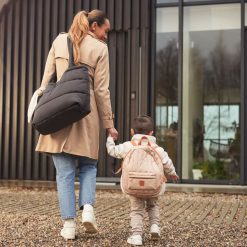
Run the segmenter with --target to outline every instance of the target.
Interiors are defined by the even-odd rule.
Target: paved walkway
[[[95,210],[100,232],[95,235],[86,235],[80,222],[80,213],[78,210],[77,226],[77,237],[75,241],[64,242],[59,236],[59,230],[62,225],[59,215],[56,191],[53,189],[47,190],[43,190],[12,188],[0,188],[0,246],[96,246],[126,246],[126,239],[130,233],[129,222],[129,204],[127,198],[118,190],[97,190]],[[176,247],[183,246],[212,246],[216,247],[221,246],[247,246],[247,195],[241,195],[210,194],[202,193],[180,193],[168,192],[160,200],[160,209],[162,224],[162,236],[159,242],[153,242],[149,239],[148,226],[148,220],[147,215],[144,222],[144,246],[172,246]]]

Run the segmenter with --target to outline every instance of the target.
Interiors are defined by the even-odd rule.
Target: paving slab
[[[62,222],[59,215],[57,193],[54,188],[45,189],[37,188],[30,189],[0,187],[0,246],[36,246],[86,246],[94,247],[107,246],[127,246],[126,240],[130,233],[129,218],[129,202],[127,197],[118,190],[97,190],[96,199],[95,212],[100,233],[91,235],[85,233],[81,221],[81,211],[77,210],[77,238],[73,241],[65,241],[59,236],[59,232],[62,226]],[[189,193],[167,192],[164,196],[160,197],[160,210],[162,235],[160,241],[150,241],[148,218],[145,214],[144,225],[144,246],[163,246],[172,247],[189,246],[194,247],[198,246],[209,247],[227,246],[242,247],[247,246],[247,195],[240,195],[212,193]],[[78,199],[78,190],[76,190],[77,196]]]

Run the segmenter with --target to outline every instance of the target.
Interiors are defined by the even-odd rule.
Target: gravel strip
[[[85,233],[80,221],[80,212],[78,212],[77,223],[77,238],[73,241],[64,241],[59,235],[62,224],[59,215],[57,201],[57,195],[55,190],[20,189],[18,188],[12,189],[0,188],[0,246],[14,247],[19,246],[43,246],[49,247],[62,246],[81,246],[85,247],[118,246],[127,246],[126,241],[130,233],[129,220],[129,212],[128,201],[120,191],[115,191],[98,190],[96,196],[96,213],[98,226],[100,230],[98,234],[90,235]],[[143,236],[144,246],[180,247],[195,247],[199,246],[206,247],[223,247],[227,246],[238,247],[247,247],[247,218],[245,205],[247,201],[247,195],[241,195],[210,194],[200,193],[175,193],[167,192],[160,200],[160,207],[162,222],[161,226],[162,230],[162,235],[160,240],[155,242],[150,240],[148,220],[146,216],[144,223],[144,234]],[[199,208],[205,204],[209,205],[204,207],[200,212]],[[199,217],[196,218],[194,214],[197,210]],[[224,211],[231,205],[224,216]],[[192,217],[198,219],[191,221]],[[217,224],[222,218],[222,222]],[[172,216],[176,214],[175,218]]]

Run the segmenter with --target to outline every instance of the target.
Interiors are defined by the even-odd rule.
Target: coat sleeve
[[[53,74],[54,74],[56,70],[55,59],[55,51],[53,43],[52,46],[48,54],[48,55],[47,59],[43,76],[41,84],[41,87],[44,88],[46,87]]]
[[[112,128],[114,127],[112,110],[111,105],[109,87],[109,59],[108,50],[107,46],[105,46],[100,56],[96,65],[94,79],[94,90],[96,102],[99,113],[100,118],[103,124],[103,127],[107,129],[108,128]]]

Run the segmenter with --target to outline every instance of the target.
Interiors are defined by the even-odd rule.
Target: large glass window
[[[245,2],[245,28],[247,25],[247,4]]]
[[[187,179],[232,180],[238,180],[240,172],[240,90],[240,51],[241,31],[240,4],[223,4],[221,5],[213,5],[184,7],[183,46],[183,81],[182,106],[182,178]]]
[[[159,145],[163,146],[168,153],[176,168],[177,162],[177,133],[178,111],[178,7],[170,7],[168,8],[161,8],[157,9],[156,50],[156,89],[155,93],[156,125],[156,136]]]

